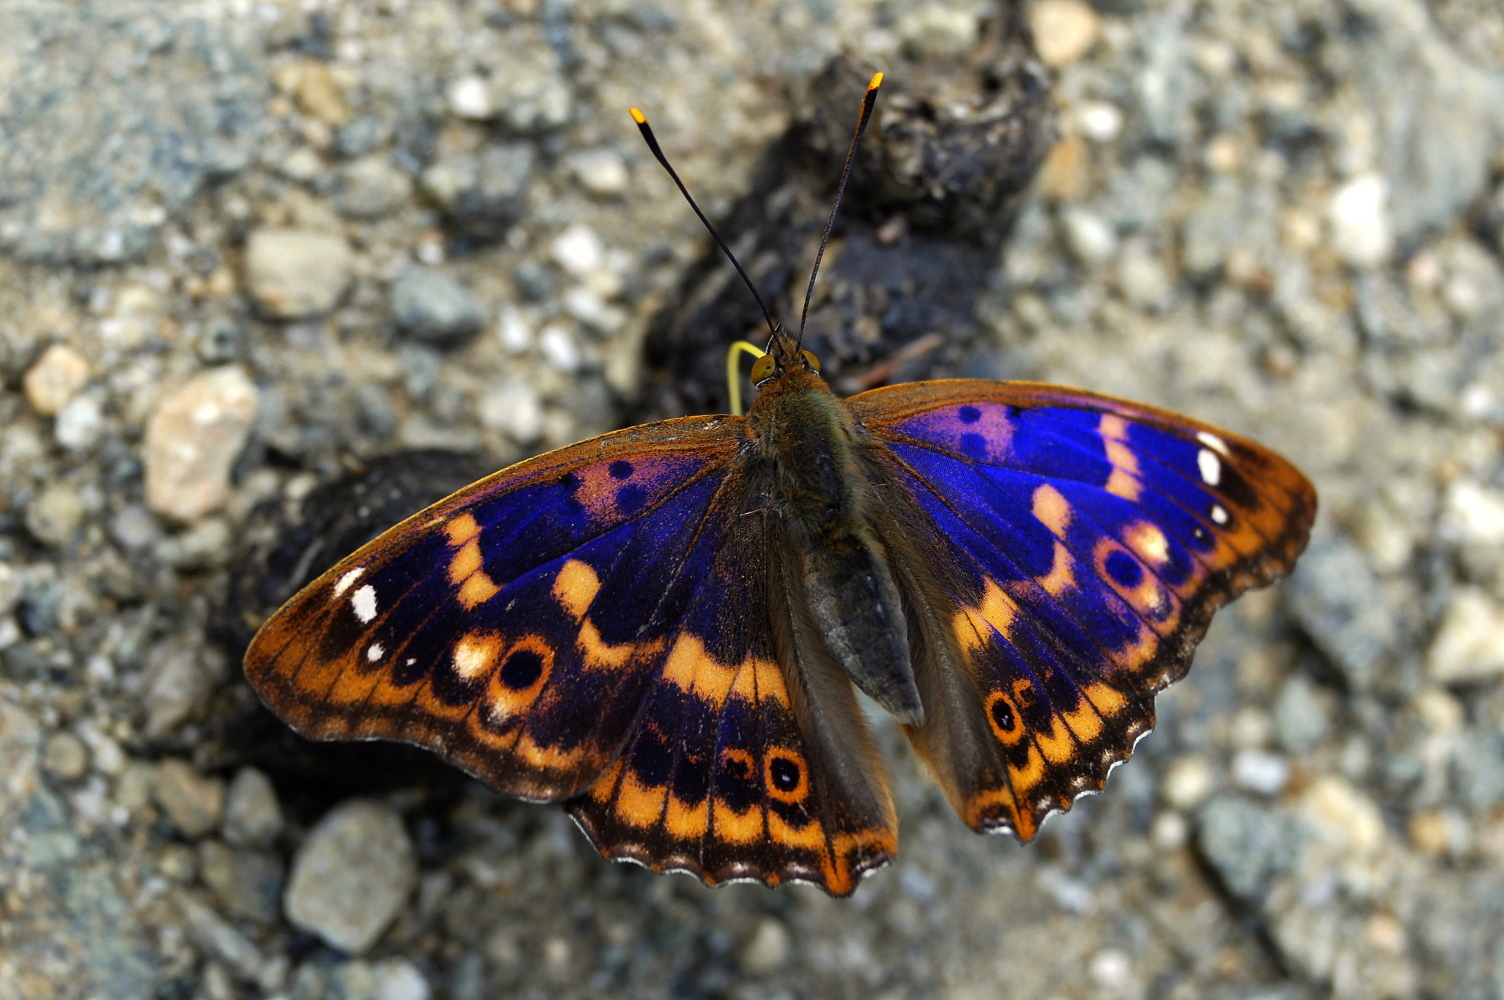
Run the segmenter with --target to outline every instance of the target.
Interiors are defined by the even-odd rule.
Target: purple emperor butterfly
[[[1317,503],[1312,486],[1292,464],[1250,440],[1172,413],[1076,389],[1034,383],[952,380],[902,384],[837,399],[798,340],[777,327],[751,374],[759,392],[747,416],[680,417],[604,435],[510,466],[415,515],[335,565],[266,621],[244,659],[260,698],[300,733],[318,739],[394,739],[429,748],[509,796],[563,803],[602,854],[715,882],[808,880],[839,896],[897,851],[895,805],[857,691],[893,715],[966,825],[1032,840],[1043,818],[1096,789],[1154,723],[1154,694],[1183,675],[1214,611],[1243,591],[1287,574],[1306,543]],[[852,151],[872,111],[880,73],[868,88]],[[652,151],[668,167],[641,113],[633,112]]]

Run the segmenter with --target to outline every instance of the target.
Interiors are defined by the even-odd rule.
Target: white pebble
[[[71,451],[81,451],[90,447],[98,441],[104,429],[104,422],[101,399],[92,393],[86,393],[73,398],[58,412],[54,426],[54,432],[59,444]]]
[[[1284,790],[1290,775],[1289,761],[1281,755],[1258,749],[1245,749],[1236,754],[1232,763],[1232,775],[1234,783],[1244,789],[1264,796],[1276,796]]]
[[[544,411],[537,392],[531,385],[520,380],[511,380],[490,389],[481,399],[478,408],[478,419],[484,427],[505,433],[520,445],[526,446],[535,443],[542,435],[544,428]]]
[[[496,333],[504,349],[511,353],[521,353],[531,348],[534,344],[535,336],[533,328],[517,307],[508,305],[502,307],[498,316]]]
[[[1328,207],[1331,246],[1339,257],[1354,268],[1376,268],[1388,259],[1393,249],[1394,236],[1386,205],[1389,193],[1387,180],[1376,174],[1364,174],[1355,178],[1334,192]]]
[[[1090,266],[1101,264],[1108,260],[1116,253],[1118,246],[1117,234],[1111,224],[1099,216],[1078,208],[1067,208],[1061,212],[1060,218],[1068,248],[1081,263]]]
[[[90,365],[82,354],[66,345],[52,344],[26,373],[23,379],[23,387],[29,402],[38,413],[44,416],[56,415],[87,383],[90,377]]]
[[[1104,143],[1112,142],[1120,136],[1124,125],[1124,117],[1122,111],[1112,103],[1100,101],[1087,101],[1079,105],[1076,109],[1075,117],[1077,125],[1082,135],[1095,142]]]
[[[447,90],[446,95],[449,107],[452,113],[459,117],[474,120],[486,120],[494,115],[495,110],[487,81],[478,76],[470,75],[452,81]]]
[[[601,267],[605,260],[605,246],[594,231],[582,223],[576,223],[569,226],[555,238],[550,247],[551,256],[558,265],[575,278],[583,278]]]
[[[539,346],[545,360],[552,366],[564,372],[575,372],[582,363],[582,355],[573,335],[567,328],[558,324],[550,324],[541,331],[539,337]]]
[[[629,178],[626,168],[620,156],[614,150],[602,148],[580,151],[569,158],[569,166],[576,180],[590,193],[603,196],[619,195],[626,190]]]

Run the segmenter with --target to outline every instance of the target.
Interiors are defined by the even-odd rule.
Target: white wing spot
[[[383,646],[379,643],[374,643],[367,649],[367,660],[373,663],[377,662],[381,659],[385,652]]]
[[[357,618],[364,624],[369,624],[377,615],[377,604],[376,593],[372,585],[368,584],[356,590],[351,601],[351,606]]]
[[[1213,504],[1210,511],[1212,519],[1219,525],[1224,525],[1228,523],[1229,517],[1228,513],[1220,504]]]
[[[410,657],[405,659],[404,664],[406,666],[412,666],[417,662],[415,658]]]
[[[1196,436],[1198,441],[1210,448],[1219,453],[1224,457],[1230,457],[1230,451],[1227,445],[1220,437],[1207,431],[1199,431]]]
[[[365,567],[355,567],[341,576],[334,586],[333,595],[336,598],[341,597],[348,589],[365,571]]]
[[[1215,486],[1220,482],[1221,463],[1215,454],[1210,450],[1203,448],[1198,453],[1197,460],[1201,476],[1208,485]]]

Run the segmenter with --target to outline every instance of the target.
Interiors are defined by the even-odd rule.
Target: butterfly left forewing
[[[703,557],[705,530],[719,530],[714,514],[736,497],[733,461],[742,430],[737,419],[685,418],[608,435],[513,466],[417,514],[345,559],[293,598],[264,624],[245,656],[246,674],[264,702],[302,734],[319,739],[397,739],[431,749],[506,793],[533,799],[555,799],[579,792],[611,762],[635,719],[641,693],[668,653],[668,638]]]
[[[968,724],[910,730],[917,748],[931,763],[964,820],[980,829],[1010,828],[1028,840],[1045,814],[1102,785],[1107,772],[1153,724],[1153,694],[1183,674],[1213,612],[1243,590],[1287,573],[1308,535],[1315,508],[1314,491],[1293,466],[1257,444],[1178,415],[1076,390],[1022,383],[956,381],[912,384],[867,392],[847,402],[875,441],[872,462],[895,495],[919,509],[931,562],[955,567],[948,584],[954,605],[950,629],[967,662],[969,687],[951,711]],[[984,753],[952,746],[955,732],[984,733],[991,743]]]

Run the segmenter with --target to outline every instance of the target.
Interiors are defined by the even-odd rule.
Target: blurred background
[[[1495,0],[765,0],[729,5],[690,0],[9,1],[0,24],[0,998],[411,1000],[503,997],[872,998],[1502,998],[1504,982],[1504,17]],[[793,316],[863,84],[874,67],[889,74],[811,317],[812,340],[841,391],[943,374],[1049,379],[1168,406],[1252,436],[1296,460],[1322,494],[1318,531],[1293,580],[1245,597],[1218,617],[1188,678],[1159,698],[1159,725],[1099,795],[1052,819],[1030,847],[966,830],[883,721],[902,821],[900,858],[842,901],[806,886],[717,888],[602,861],[559,809],[508,802],[417,751],[304,745],[255,704],[237,664],[249,631],[301,581],[409,511],[503,463],[645,418],[724,407],[724,344],[756,328],[756,312],[626,117],[640,105],[687,183],[783,316]]]

